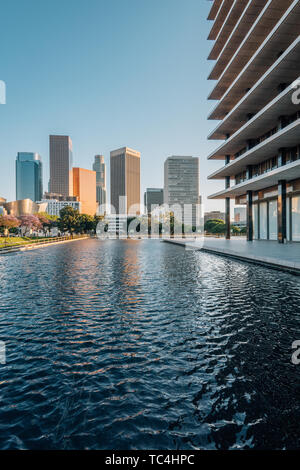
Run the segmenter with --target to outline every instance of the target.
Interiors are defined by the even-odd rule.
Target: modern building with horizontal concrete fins
[[[199,212],[201,200],[199,193],[199,158],[190,156],[171,156],[166,159],[164,166],[164,204],[168,205],[169,207],[180,206],[186,223],[193,226],[199,226],[201,213]]]
[[[208,60],[215,60],[209,76],[209,80],[216,80],[208,99],[217,101],[208,119],[220,121],[210,135],[209,139],[223,141],[219,147],[208,156],[209,160],[222,160],[226,163],[222,168],[209,176],[210,181],[225,180],[225,189],[214,194],[209,198],[225,200],[227,229],[226,236],[230,239],[230,204],[233,199],[237,205],[244,205],[247,210],[247,240],[277,240],[282,243],[289,241],[300,241],[300,80],[300,0],[253,0],[249,1],[237,0],[214,0],[208,19],[213,21],[209,40],[215,40]]]
[[[134,216],[140,214],[140,160],[141,154],[137,151],[126,147],[110,152],[110,175],[111,197],[111,205],[114,209],[116,214],[125,214]]]

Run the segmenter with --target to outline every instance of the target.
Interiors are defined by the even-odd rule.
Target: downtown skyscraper
[[[119,214],[136,215],[140,214],[140,152],[126,147],[110,152],[110,174],[111,196],[111,204],[118,215]]]
[[[94,160],[93,169],[96,173],[96,199],[98,204],[103,207],[106,203],[106,167],[103,155],[96,155]],[[102,212],[104,212],[103,209]]]
[[[50,147],[50,180],[49,189],[50,193],[58,194],[64,196],[73,196],[73,182],[72,167],[73,163],[72,144],[72,139],[68,136],[54,135],[50,135],[50,139],[49,143]]]
[[[26,152],[20,152],[17,154],[16,165],[16,199],[19,200],[30,199],[34,202],[40,201],[42,198],[43,189],[42,176],[42,164],[40,155],[36,153]]]
[[[171,156],[166,159],[164,166],[164,204],[167,204],[171,208],[177,206],[182,212],[183,221],[188,225],[193,226],[198,226],[200,222],[200,207],[201,199],[199,193],[199,158],[190,156]]]

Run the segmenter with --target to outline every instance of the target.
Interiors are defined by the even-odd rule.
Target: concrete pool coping
[[[244,239],[233,239],[229,240],[214,238],[204,238],[203,241],[188,239],[187,240],[165,239],[164,242],[178,245],[190,250],[201,251],[221,256],[224,256],[243,261],[261,265],[275,269],[287,271],[300,276],[300,244],[296,243],[280,244],[275,241],[258,241],[248,242]]]

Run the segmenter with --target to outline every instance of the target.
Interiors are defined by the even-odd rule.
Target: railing
[[[39,245],[51,244],[59,242],[72,240],[88,238],[88,235],[75,235],[72,237],[73,236],[56,237],[44,239],[40,239],[30,240],[18,243],[5,245],[5,242],[3,247],[0,247],[0,253],[4,251],[6,252],[9,251],[13,251],[16,249],[20,249],[34,246]],[[0,245],[1,243],[1,236],[0,238]]]

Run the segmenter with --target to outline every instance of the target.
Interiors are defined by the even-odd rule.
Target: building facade
[[[89,215],[94,216],[97,210],[96,193],[96,172],[94,171],[80,168],[76,167],[78,168],[73,168],[73,195],[79,199],[77,200],[81,203],[80,206],[80,212]]]
[[[30,199],[35,202],[41,200],[43,192],[42,171],[42,163],[40,155],[36,153],[28,152],[20,152],[17,154],[16,165],[16,200]]]
[[[96,197],[97,203],[101,206],[105,206],[107,201],[106,196],[106,167],[103,155],[96,155],[95,160],[93,165],[93,169],[96,173]],[[104,215],[105,210],[102,210],[102,214],[100,215]]]
[[[81,213],[81,204],[79,201],[73,200],[63,201],[65,200],[49,199],[43,199],[40,203],[42,204],[46,204],[45,212],[50,215],[59,217],[60,216],[60,212],[63,208],[67,207],[71,207],[75,210],[77,210]]]
[[[164,190],[161,188],[147,188],[144,194],[144,206],[147,214],[150,214],[153,208],[153,206],[162,206],[164,203]]]
[[[73,196],[73,186],[72,167],[73,163],[72,142],[71,138],[68,136],[50,135],[49,141],[50,151],[50,173],[49,192],[56,193],[65,196]]]
[[[47,204],[42,202],[37,203],[29,199],[19,200],[10,202],[0,203],[0,205],[3,211],[3,214],[12,215],[18,217],[24,215],[32,215],[36,213],[42,212],[46,212]]]
[[[200,207],[201,201],[199,193],[199,158],[188,156],[171,156],[166,159],[164,166],[164,204],[166,204],[170,207],[174,206],[178,206],[182,209],[183,220],[187,225],[194,226],[199,226],[201,214],[200,213]]]
[[[300,242],[300,95],[299,91],[300,61],[300,38],[299,34],[300,14],[300,0],[253,0],[249,2],[225,0],[214,0],[209,18],[213,23],[209,38],[215,42],[208,59],[216,61],[208,78],[216,82],[208,98],[217,102],[208,119],[219,121],[216,128],[209,134],[209,139],[223,141],[219,147],[209,155],[209,159],[225,161],[225,165],[219,170],[210,175],[210,180],[225,180],[225,189],[212,195],[211,199],[224,199],[226,208],[227,238],[230,238],[230,204],[232,200],[246,207],[247,231],[248,240],[277,240],[282,243],[289,241]]]
[[[110,152],[110,175],[111,197],[111,202],[116,214],[125,214],[134,216],[140,214],[140,152],[134,150],[126,147]]]

